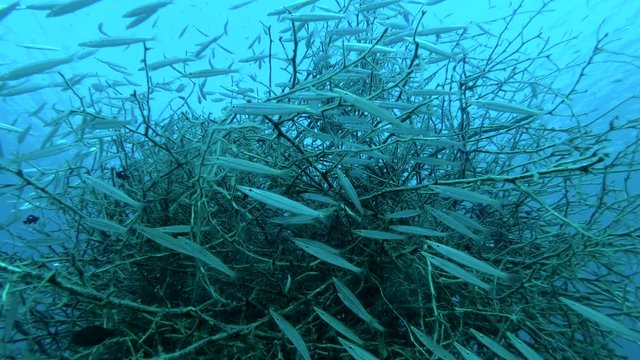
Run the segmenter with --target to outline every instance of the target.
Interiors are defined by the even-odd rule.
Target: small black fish
[[[39,219],[40,218],[34,215],[28,215],[24,221],[22,222],[25,224],[36,224],[38,221]]]
[[[125,181],[129,179],[129,177],[127,173],[123,170],[119,170],[121,171],[117,171],[115,174],[118,179]]]
[[[94,325],[90,326],[87,326],[73,333],[71,338],[71,342],[76,345],[86,347],[99,345],[108,339],[116,336],[116,331],[112,329],[108,329],[101,326]]]

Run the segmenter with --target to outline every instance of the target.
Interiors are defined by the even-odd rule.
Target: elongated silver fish
[[[33,62],[22,65],[8,71],[0,76],[0,81],[10,81],[17,80],[47,71],[59,66],[70,63],[74,60],[74,56],[65,56],[67,57],[56,58]]]
[[[193,257],[202,261],[208,265],[228,275],[234,279],[236,279],[240,276],[221,261],[221,260],[201,246],[188,239],[182,238],[175,238],[157,229],[145,227],[137,224],[134,228],[148,238],[152,240],[160,245],[179,252]]]
[[[292,239],[296,244],[299,247],[308,253],[320,259],[329,263],[360,274],[362,274],[366,271],[353,265],[339,255],[339,251],[324,244],[316,241],[299,238]]]
[[[379,331],[384,331],[384,328],[380,325],[379,321],[369,314],[354,294],[337,278],[333,277],[332,279],[336,288],[338,292],[338,296],[348,308],[375,329]]]
[[[337,331],[356,343],[362,345],[364,342],[349,328],[339,320],[323,310],[314,306],[313,308],[316,313],[328,324]]]
[[[303,359],[307,360],[311,360],[309,352],[305,343],[303,339],[297,330],[286,320],[280,315],[276,312],[270,309],[270,314],[278,326],[282,331],[290,340],[294,345]]]
[[[472,256],[467,253],[445,245],[427,240],[426,242],[437,251],[443,255],[459,263],[471,267],[476,270],[492,276],[497,277],[506,281],[510,281],[514,280],[514,276],[498,269],[486,262]]]
[[[122,46],[126,46],[130,45],[145,42],[152,41],[155,39],[152,37],[107,37],[105,38],[97,39],[79,43],[78,46],[84,47],[97,48],[117,47]]]
[[[239,186],[238,189],[248,196],[265,204],[279,209],[302,215],[307,215],[317,217],[323,217],[324,214],[316,210],[310,208],[300,203],[278,194],[273,193],[268,191],[249,187]]]
[[[56,6],[50,11],[45,15],[48,17],[56,17],[72,13],[76,11],[94,4],[101,0],[73,0]]]

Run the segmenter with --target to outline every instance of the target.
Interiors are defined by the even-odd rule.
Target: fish
[[[175,238],[165,233],[158,229],[146,227],[141,225],[135,225],[134,228],[146,237],[160,245],[197,259],[227,275],[237,281],[240,277],[238,273],[234,271],[225,264],[217,257],[208,251],[203,247],[190,240],[183,238]]]
[[[124,233],[128,230],[119,224],[110,220],[102,218],[87,218],[83,220],[86,225],[95,229],[107,232],[118,234]]]
[[[26,44],[16,44],[17,46],[22,47],[28,49],[40,50],[51,51],[62,51],[64,50],[60,48],[47,45],[24,43]]]
[[[71,338],[71,344],[78,346],[85,347],[89,347],[96,346],[101,344],[109,339],[117,336],[116,330],[107,328],[97,325],[90,325],[82,328],[72,333]]]
[[[360,5],[357,9],[358,12],[368,12],[377,10],[388,6],[397,4],[401,2],[401,0],[384,0],[380,1],[375,1],[364,5]]]
[[[347,51],[362,52],[379,53],[394,54],[399,52],[398,48],[394,48],[378,45],[359,43],[344,42],[342,43],[337,43],[332,45],[333,47]]]
[[[44,60],[29,63],[14,68],[0,75],[0,81],[13,81],[21,79],[47,71],[66,64],[70,63],[74,60],[74,56],[67,56]]]
[[[260,102],[258,103],[250,103],[236,104],[232,105],[229,111],[234,114],[243,115],[284,115],[305,113],[320,114],[317,110],[310,107],[311,106],[293,104],[270,102]]]
[[[239,72],[239,69],[228,69],[221,68],[217,69],[206,69],[198,70],[190,72],[184,74],[184,77],[192,79],[203,78],[228,75]]]
[[[424,346],[428,348],[437,358],[444,360],[456,360],[454,356],[440,345],[432,338],[414,326],[410,326],[412,331]]]
[[[509,360],[516,360],[520,358],[509,351],[497,342],[483,334],[472,328],[470,330],[475,337],[482,343],[496,354],[504,359]]]
[[[363,237],[375,239],[380,240],[403,240],[407,238],[403,235],[396,234],[383,231],[363,229],[356,229],[351,231],[352,232]]]
[[[321,218],[325,216],[322,212],[312,209],[300,203],[278,194],[264,190],[242,186],[238,186],[238,189],[249,197],[264,203],[269,206],[290,212],[295,214],[306,215],[318,218]]]
[[[362,346],[364,343],[354,332],[339,320],[323,310],[319,308],[314,306],[313,308],[316,313],[320,316],[320,318],[328,324],[337,331],[348,338],[352,341]]]
[[[522,355],[524,355],[527,360],[544,360],[544,358],[520,339],[510,332],[506,332],[507,337],[512,344],[519,350]]]
[[[481,358],[472,351],[469,349],[461,345],[454,341],[454,345],[459,352],[463,356],[464,360],[482,360],[482,358]]]
[[[409,234],[426,236],[433,237],[444,237],[449,234],[445,233],[426,228],[416,226],[404,225],[390,225],[389,228],[396,231]]]
[[[428,211],[432,213],[437,220],[438,220],[459,233],[464,235],[476,241],[477,242],[481,242],[482,238],[474,233],[464,224],[458,220],[448,213],[443,210],[439,210],[434,208],[429,208]]]
[[[467,253],[434,241],[426,240],[426,243],[441,254],[457,262],[473,268],[478,271],[501,279],[510,282],[514,281],[515,276],[507,273],[496,268],[487,262],[483,261],[472,256]]]
[[[313,4],[319,0],[301,0],[294,3],[291,3],[282,7],[276,9],[266,14],[269,16],[275,16],[287,14],[301,9],[305,7]]]
[[[152,15],[160,9],[168,5],[172,4],[171,0],[167,1],[158,1],[137,7],[128,11],[121,16],[124,18],[131,18],[143,16],[148,16]]]
[[[640,344],[640,333],[630,329],[622,323],[601,312],[591,308],[573,300],[564,297],[560,297],[559,300],[574,311],[578,313],[582,316],[596,323],[601,327],[605,329],[610,330],[628,339]]]
[[[49,11],[46,15],[46,17],[57,17],[69,14],[97,3],[101,0],[73,0],[62,4],[59,4]]]
[[[480,203],[489,205],[502,212],[503,207],[501,202],[486,195],[482,194],[462,188],[443,185],[430,185],[429,187],[442,196],[449,197],[458,200],[462,201],[466,201],[474,203]]]
[[[284,176],[288,173],[283,170],[275,169],[262,164],[242,159],[223,156],[210,156],[205,159],[205,164],[210,165],[215,165],[232,169],[237,170],[258,174],[278,176]]]
[[[286,14],[281,16],[282,19],[297,22],[321,22],[335,20],[340,20],[345,18],[345,14],[335,13],[325,13],[315,12],[313,13],[300,13]]]
[[[427,253],[423,253],[430,263],[452,275],[461,279],[469,283],[479,287],[489,292],[489,293],[493,293],[493,287],[485,282],[481,280],[474,275],[455,264]]]
[[[133,199],[126,194],[122,191],[110,185],[103,181],[88,175],[82,174],[81,177],[84,181],[96,190],[105,194],[117,200],[130,205],[135,208],[141,208],[141,203]]]
[[[355,106],[361,110],[366,112],[373,116],[377,117],[391,124],[398,125],[400,124],[395,115],[391,112],[382,108],[368,100],[344,90],[335,88],[337,89],[332,90],[337,94],[343,99],[349,103]]]
[[[191,62],[196,60],[196,58],[190,57],[178,57],[174,58],[169,58],[152,62],[146,63],[146,69],[150,71],[155,71],[169,66]],[[142,71],[145,70],[145,66],[138,68],[138,71]]]
[[[405,37],[405,40],[409,42],[415,42],[419,47],[423,48],[432,53],[449,59],[456,60],[460,57],[460,53],[455,53],[444,49],[432,42],[420,39],[415,38]]]
[[[341,344],[354,359],[359,360],[378,360],[378,358],[366,350],[357,345],[352,343],[344,338],[338,337],[338,339]]]
[[[362,206],[358,196],[352,184],[344,174],[338,168],[334,169],[338,179],[338,182],[350,201],[352,202],[358,211],[361,215],[365,212]]]
[[[398,219],[409,218],[417,216],[420,214],[420,210],[411,209],[407,209],[409,210],[403,210],[397,211],[393,213],[384,215],[384,218],[389,219]]]
[[[293,238],[292,241],[303,250],[321,260],[354,272],[360,275],[364,274],[366,270],[353,265],[339,255],[339,251],[320,242],[301,238]]]
[[[493,101],[471,100],[470,99],[469,104],[488,110],[499,112],[516,114],[521,115],[527,115],[537,117],[544,115],[544,111],[533,109],[528,108],[518,105],[514,104],[504,103]]]
[[[332,279],[336,288],[338,292],[338,296],[347,307],[368,324],[375,329],[383,333],[385,329],[380,325],[379,321],[369,314],[354,294],[337,278],[333,277]]]
[[[6,5],[1,8],[0,9],[0,22],[16,9],[19,5],[19,1],[15,1]]]
[[[104,38],[96,39],[79,43],[78,46],[82,47],[97,48],[103,48],[125,46],[131,45],[139,43],[152,41],[156,39],[152,37],[106,37]]]
[[[307,347],[303,339],[296,329],[286,320],[280,315],[276,312],[270,309],[269,312],[274,321],[282,331],[285,335],[294,345],[303,359],[308,360],[312,360],[310,355]]]
[[[246,1],[241,1],[232,5],[227,8],[229,10],[236,10],[246,6],[256,1],[257,0],[244,0]]]

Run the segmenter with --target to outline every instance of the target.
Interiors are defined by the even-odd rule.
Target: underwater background
[[[258,359],[295,358],[512,358],[640,358],[638,287],[640,160],[638,153],[640,36],[633,23],[640,15],[640,5],[632,1],[265,1],[73,1],[0,2],[0,238],[3,342],[1,352],[7,358],[254,358]]]

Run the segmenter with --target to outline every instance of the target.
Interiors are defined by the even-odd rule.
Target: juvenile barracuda
[[[361,110],[368,113],[373,116],[377,117],[393,125],[398,125],[402,124],[398,121],[393,113],[380,107],[368,100],[363,98],[344,90],[338,89],[332,90],[337,94],[343,99],[349,103],[355,106]]]
[[[333,248],[320,242],[301,238],[293,238],[292,241],[303,250],[321,260],[354,272],[358,274],[362,274],[366,271],[353,265],[339,255],[339,250]]]
[[[62,51],[62,49],[60,48],[46,45],[36,44],[16,44],[17,46],[22,47],[28,49],[38,50],[51,51]]]
[[[320,317],[324,321],[337,331],[345,336],[354,342],[361,345],[364,343],[352,330],[342,323],[342,322],[323,310],[314,306],[313,309]]]
[[[352,343],[340,337],[337,338],[341,344],[354,359],[359,360],[378,360],[378,358],[364,349],[355,344]]]
[[[61,154],[70,150],[77,146],[76,144],[68,143],[61,143],[41,148],[43,149],[36,150],[26,153],[21,154],[17,154],[13,160],[11,161],[15,162],[32,161],[50,157]]]
[[[384,329],[377,320],[366,311],[360,302],[352,292],[337,278],[333,277],[332,279],[336,288],[338,292],[338,296],[347,307],[367,323],[374,328],[379,331],[384,331]]]
[[[152,41],[155,39],[152,37],[104,37],[106,38],[97,39],[79,43],[78,46],[82,47],[97,48],[117,47],[122,46],[126,46],[144,42]]]
[[[286,174],[286,172],[282,170],[274,169],[265,165],[246,160],[231,157],[219,156],[211,156],[206,158],[206,164],[211,165],[215,165],[232,169],[254,173],[267,175],[282,176]]]
[[[572,300],[560,296],[560,301],[582,316],[595,322],[605,329],[611,330],[628,339],[640,344],[640,333],[633,331],[620,322],[598,311]]]
[[[198,70],[184,74],[184,77],[192,79],[201,78],[205,78],[219,76],[227,75],[239,72],[239,69],[227,69],[221,68],[219,69],[208,69]]]
[[[87,225],[95,229],[107,232],[118,234],[126,232],[126,228],[119,224],[113,221],[107,219],[101,218],[88,218],[83,220]]]
[[[292,200],[281,195],[264,190],[242,186],[238,186],[238,189],[251,198],[264,203],[267,205],[296,214],[314,216],[312,217],[320,218],[324,216],[324,214],[316,210],[310,208],[298,202]]]
[[[459,352],[463,356],[464,360],[482,360],[482,358],[481,358],[472,351],[465,347],[455,342],[454,341],[454,345]]]
[[[492,276],[494,276],[506,281],[510,281],[514,280],[515,276],[504,272],[496,268],[490,264],[474,257],[464,252],[451,247],[428,240],[425,241],[438,252],[443,255],[459,263],[473,268],[476,270]]]
[[[301,0],[284,6],[276,9],[272,11],[267,14],[268,16],[272,16],[283,15],[291,12],[295,12],[296,11],[312,4],[313,4],[319,0]]]
[[[201,246],[188,239],[182,238],[175,238],[157,229],[139,225],[135,225],[134,228],[148,238],[152,240],[160,245],[181,253],[187,255],[191,256],[228,275],[234,279],[238,279],[239,275],[224,264],[221,260]]]
[[[483,239],[481,237],[475,234],[467,227],[462,223],[450,215],[441,210],[430,208],[429,211],[440,221],[449,227],[466,236],[476,241],[479,242]]]
[[[490,349],[496,354],[504,359],[509,360],[515,360],[520,359],[516,355],[512,353],[505,348],[494,340],[479,332],[474,329],[470,329],[470,330],[478,340]]]
[[[280,16],[282,19],[297,22],[322,22],[327,21],[344,19],[346,14],[332,13],[317,13],[308,13],[288,14]]]
[[[384,215],[384,218],[389,219],[398,219],[414,217],[419,215],[420,211],[418,210],[413,209],[409,210],[403,210],[397,211],[393,213]]]
[[[300,196],[306,200],[314,201],[324,203],[330,205],[339,205],[339,203],[333,199],[327,196],[322,195],[313,193],[304,193]]]
[[[250,103],[236,104],[232,105],[229,111],[232,113],[240,115],[284,115],[301,113],[320,114],[318,110],[311,108],[310,106],[293,104],[269,102],[262,102],[260,103]]]
[[[152,14],[156,12],[160,9],[172,3],[172,1],[158,1],[135,8],[129,11],[122,15],[123,18],[129,18],[142,16],[146,16]]]
[[[513,104],[503,103],[492,101],[471,100],[469,103],[487,110],[497,111],[498,112],[511,113],[521,115],[541,116],[545,113],[543,111],[532,109],[517,105]]]
[[[545,359],[534,350],[525,343],[510,332],[506,332],[506,334],[511,343],[524,355],[527,360],[543,360]]]
[[[426,228],[416,226],[404,225],[392,225],[388,227],[396,231],[410,234],[434,237],[443,237],[449,234],[445,233]]]
[[[399,49],[377,45],[373,46],[373,44],[353,43],[338,43],[331,45],[336,48],[343,49],[346,51],[363,52],[369,51],[372,53],[398,53]]]
[[[155,71],[160,69],[166,67],[178,64],[190,62],[196,60],[195,58],[191,57],[179,57],[175,58],[169,58],[152,62],[147,64],[147,69],[150,71]],[[143,71],[145,67],[140,67],[137,71]]]
[[[454,187],[450,186],[440,185],[429,185],[434,191],[443,196],[452,198],[456,200],[464,201],[468,201],[474,203],[481,203],[489,205],[495,208],[500,211],[502,211],[502,204],[500,201],[479,193],[461,188]]]
[[[0,130],[4,130],[16,133],[21,133],[25,130],[21,128],[20,128],[10,125],[2,123],[0,123]]]
[[[296,329],[286,320],[280,315],[276,312],[270,309],[269,312],[275,322],[281,330],[285,335],[293,344],[296,348],[303,359],[307,360],[311,360],[309,352],[305,343],[303,339]]]
[[[434,54],[442,56],[446,58],[456,60],[460,54],[448,51],[441,48],[437,45],[431,42],[424,40],[419,39],[415,39],[415,41],[419,46]],[[405,37],[405,40],[413,43],[414,39],[409,37]]]
[[[343,190],[344,190],[346,194],[348,199],[352,202],[360,214],[361,215],[365,212],[362,206],[358,196],[353,186],[346,176],[338,169],[335,169],[338,178],[338,182]]]
[[[47,71],[62,65],[70,63],[74,60],[74,56],[65,56],[67,57],[56,58],[33,62],[12,69],[7,72],[0,75],[0,81],[12,81],[17,80]]]
[[[72,13],[76,11],[94,4],[101,0],[74,0],[55,6],[52,10],[47,13],[46,17],[56,17]]]
[[[465,281],[469,283],[477,286],[483,289],[491,292],[492,286],[484,282],[469,272],[463,269],[457,265],[445,260],[429,254],[423,253],[430,263],[450,274]]]
[[[402,235],[381,231],[375,230],[359,229],[355,229],[357,230],[352,230],[352,232],[363,237],[375,239],[380,240],[404,240],[406,237]]]
[[[122,202],[126,203],[136,208],[140,208],[141,203],[132,199],[126,194],[120,190],[102,181],[82,173],[81,177],[85,182],[98,191],[110,196],[115,199]]]
[[[431,352],[439,358],[445,360],[456,360],[454,356],[441,346],[434,341],[434,339],[427,335],[423,332],[417,328],[411,325],[411,329],[416,336],[424,346],[428,348]]]
[[[399,3],[402,0],[384,0],[382,1],[378,1],[363,5],[359,6],[358,9],[359,12],[366,12],[373,11],[392,5]]]

